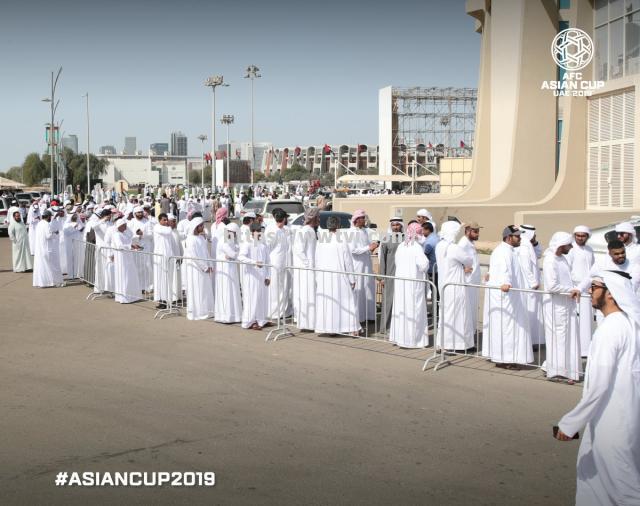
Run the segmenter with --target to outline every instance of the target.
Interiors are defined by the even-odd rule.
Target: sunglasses
[[[591,286],[591,290],[600,289],[607,289],[607,286],[603,284],[598,284],[592,283]]]

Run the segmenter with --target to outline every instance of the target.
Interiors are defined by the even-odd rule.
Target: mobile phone
[[[556,437],[559,430],[559,426],[553,426],[553,436]],[[579,439],[579,433],[577,433],[571,438],[575,440]]]

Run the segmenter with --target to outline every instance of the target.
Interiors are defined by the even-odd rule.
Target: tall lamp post
[[[217,76],[212,76],[206,79],[205,86],[212,88],[213,95],[212,116],[212,152],[211,150],[212,158],[212,183],[214,190],[217,185],[216,179],[215,164],[216,158],[215,154],[216,148],[215,141],[216,133],[215,127],[216,113],[216,101],[215,96],[216,87],[221,86],[229,86],[224,81],[223,76],[215,75]]]
[[[55,92],[58,80],[62,71],[62,67],[60,66],[54,80],[54,71],[51,72],[51,96],[41,100],[44,102],[50,102],[51,116],[49,142],[49,152],[51,165],[50,174],[51,196],[55,195],[54,165],[55,155],[55,129],[54,125],[55,113],[60,100],[55,101]]]
[[[88,92],[83,96],[86,97],[86,107],[87,129],[87,155],[86,153],[87,161],[87,198],[91,194],[90,179],[90,137],[89,104],[89,96]]]
[[[253,186],[254,182],[255,159],[254,148],[254,80],[261,77],[261,74],[258,73],[260,69],[256,66],[252,64],[248,66],[246,70],[246,75],[243,77],[251,80],[251,151],[250,172],[250,176],[251,186]]]
[[[204,143],[207,139],[207,135],[202,134],[197,137],[201,142],[202,144],[202,178],[201,182],[203,190],[203,195],[204,193],[204,169],[205,165],[204,148]],[[214,177],[212,174],[212,178]],[[211,169],[214,170],[214,168]]]
[[[226,125],[226,133],[227,155],[227,169],[226,173],[227,177],[227,188],[230,193],[230,151],[229,130],[229,126],[234,123],[234,115],[223,115],[221,119],[222,124]]]

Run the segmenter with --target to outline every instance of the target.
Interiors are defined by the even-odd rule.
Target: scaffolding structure
[[[393,87],[392,92],[392,164],[395,172],[404,174],[417,169],[419,174],[437,174],[437,160],[442,157],[472,157],[476,115],[477,93],[476,88],[461,88],[415,87],[405,88]]]

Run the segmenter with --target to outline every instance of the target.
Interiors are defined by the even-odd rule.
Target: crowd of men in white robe
[[[617,239],[608,242],[609,255],[597,262],[587,243],[592,232],[580,225],[571,233],[555,232],[544,254],[532,225],[505,227],[500,244],[491,253],[488,271],[483,279],[476,245],[481,227],[476,223],[444,222],[434,251],[437,269],[429,279],[430,265],[423,244],[436,225],[426,209],[404,227],[400,218],[393,218],[381,244],[370,239],[364,209],[353,213],[350,228],[341,230],[338,217],[329,217],[325,229],[319,229],[319,211],[308,209],[303,228],[292,233],[283,210],[273,210],[274,223],[265,228],[261,216],[245,213],[241,227],[229,220],[227,207],[217,209],[209,232],[201,213],[191,211],[179,222],[174,215],[161,213],[156,217],[136,201],[124,214],[109,204],[58,205],[45,199],[31,204],[25,225],[17,209],[9,209],[14,272],[33,271],[34,287],[62,287],[67,279],[78,278],[92,282],[96,294],[112,294],[117,302],[125,304],[152,297],[158,308],[185,307],[188,320],[212,319],[222,323],[240,323],[245,328],[259,330],[275,319],[291,317],[299,329],[329,334],[361,335],[377,316],[376,283],[382,286],[382,330],[393,344],[405,348],[422,348],[430,345],[428,298],[439,299],[439,316],[433,345],[441,350],[464,352],[477,347],[479,354],[504,367],[514,368],[533,363],[533,347],[546,345],[544,369],[549,377],[563,377],[571,382],[580,378],[583,357],[588,357],[582,401],[555,426],[554,436],[567,442],[585,427],[578,459],[577,504],[640,504],[640,249],[631,222],[616,226]],[[380,272],[377,281],[370,255],[380,247]],[[482,333],[479,328],[479,309],[484,311]],[[598,324],[592,338],[595,315]]]

